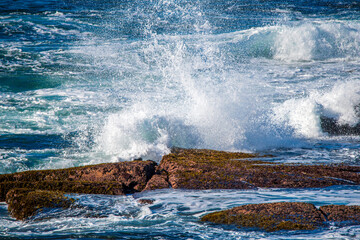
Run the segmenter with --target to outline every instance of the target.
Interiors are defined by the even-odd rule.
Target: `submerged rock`
[[[38,211],[44,208],[69,208],[74,200],[65,196],[64,197],[64,193],[58,191],[34,190],[23,188],[16,188],[9,191],[6,196],[6,202],[8,205],[8,209],[13,217],[19,220],[24,220],[34,215]]]
[[[154,203],[156,201],[152,199],[139,199],[137,202],[140,204],[145,205],[149,205]]]
[[[47,170],[29,171],[18,173],[0,175],[0,201],[4,201],[7,192],[14,188],[29,188],[43,190],[55,190],[72,193],[103,194],[119,195],[141,191],[144,189],[149,179],[154,175],[157,164],[152,161],[132,161],[130,162],[108,163],[89,166],[69,168],[70,169]]]
[[[319,227],[324,226],[331,221],[335,221],[339,222],[351,220],[351,224],[360,224],[359,213],[360,206],[337,206],[333,205],[321,207],[319,211],[313,204],[298,202],[281,202],[279,203],[251,204],[237,207],[227,210],[211,213],[206,215],[201,218],[201,221],[210,222],[218,224],[228,224],[246,228],[256,228],[268,231],[289,230],[313,230]],[[324,215],[324,209],[326,213]]]
[[[260,156],[252,154],[227,152],[201,149],[176,149],[170,154],[164,156],[159,166],[160,170],[165,171],[168,175],[168,181],[172,188],[197,189],[248,189],[260,187],[263,188],[302,188],[325,187],[335,185],[355,185],[360,184],[360,166],[324,165],[278,164],[264,161],[248,159]]]

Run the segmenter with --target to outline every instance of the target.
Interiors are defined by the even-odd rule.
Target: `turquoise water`
[[[360,164],[360,136],[352,134],[331,135],[322,128],[321,117],[333,118],[338,124],[353,127],[359,126],[360,112],[360,4],[356,1],[321,0],[317,1],[194,1],[157,0],[151,1],[90,1],[54,0],[24,1],[2,0],[0,4],[0,174],[28,170],[72,167],[97,163],[130,160],[140,157],[157,161],[173,147],[206,148],[233,151],[255,152],[274,155],[269,161],[283,162]],[[341,228],[334,226],[314,232],[272,234],[203,224],[198,222],[199,217],[207,212],[247,203],[294,200],[314,202],[319,205],[326,203],[358,204],[359,188],[346,186],[339,189],[232,191],[176,191],[170,190],[143,194],[158,201],[151,207],[138,206],[133,196],[119,197],[97,196],[79,196],[83,205],[92,210],[85,211],[45,213],[61,216],[50,221],[43,216],[25,223],[17,222],[9,217],[4,204],[0,206],[0,237],[11,239],[19,238],[88,239],[141,239],[145,237],[155,239],[278,239],[352,239],[360,238],[359,226]]]

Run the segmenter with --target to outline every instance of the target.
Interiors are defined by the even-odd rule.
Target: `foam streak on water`
[[[97,238],[101,239],[110,236],[117,238],[140,239],[146,235],[148,239],[214,239],[218,238],[227,239],[335,239],[343,238],[347,239],[360,237],[360,230],[359,226],[341,228],[336,226],[325,227],[311,233],[306,231],[300,232],[291,232],[269,233],[251,230],[241,231],[233,227],[225,227],[199,222],[199,217],[210,212],[226,209],[244,204],[269,202],[290,201],[310,202],[318,207],[327,204],[346,204],[353,205],[360,204],[360,189],[356,187],[333,187],[322,189],[300,190],[248,190],[244,191],[232,190],[185,191],[181,190],[164,190],[127,196],[73,195],[77,200],[75,208],[68,210],[55,209],[50,211],[45,211],[38,215],[31,221],[24,222],[14,221],[5,212],[1,220],[1,238],[12,236],[23,239],[40,238],[55,236],[62,238]],[[136,202],[140,198],[150,198],[156,201],[151,205],[142,205]],[[6,205],[0,205],[0,211],[6,212]],[[56,217],[49,220],[44,219],[48,217]]]

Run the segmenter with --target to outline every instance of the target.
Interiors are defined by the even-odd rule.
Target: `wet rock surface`
[[[168,173],[168,181],[173,188],[196,189],[248,189],[260,187],[263,188],[310,188],[325,187],[335,185],[356,185],[360,184],[360,166],[326,165],[303,165],[277,164],[269,162],[249,159],[249,158],[260,157],[253,154],[224,152],[220,151],[195,149],[176,149],[170,154],[164,156],[158,168]]]
[[[337,120],[325,116],[321,116],[320,118],[320,122],[322,130],[325,132],[330,134],[331,135],[360,135],[360,123],[356,124],[357,125],[352,126],[348,124],[341,124],[337,122]]]
[[[170,184],[168,180],[168,176],[166,172],[162,171],[164,172],[159,172],[152,176],[152,177],[148,182],[145,188],[144,187],[144,191],[147,190],[152,190],[168,188],[170,187]]]
[[[137,203],[144,205],[149,205],[154,203],[156,201],[152,199],[140,199],[136,201],[139,202]]]
[[[45,202],[44,208],[55,202],[55,206],[62,199],[62,195],[53,195],[44,190],[58,191],[68,193],[100,194],[121,195],[150,190],[169,188],[198,189],[245,189],[268,188],[310,188],[325,187],[335,185],[360,185],[360,166],[279,164],[258,160],[262,157],[254,154],[227,152],[203,149],[184,149],[174,148],[172,153],[164,156],[159,165],[153,161],[134,161],[102,164],[65,169],[32,171],[0,175],[0,200],[9,202],[9,208],[17,219],[24,219],[34,213],[38,208],[30,208],[26,210],[21,210],[25,205],[13,204],[27,201],[28,195],[33,196],[41,202]],[[271,205],[248,206],[213,214],[208,217],[204,216],[204,221],[210,221],[218,223],[233,224],[246,227],[256,227],[270,231],[281,229],[313,229],[323,224],[327,220],[336,222],[359,223],[359,207],[323,206],[319,211],[312,205],[300,203],[279,203]],[[27,188],[27,190],[21,190],[17,188]],[[48,200],[44,200],[48,195]]]
[[[320,209],[324,214],[328,220],[329,221],[346,224],[360,224],[360,206],[355,206],[335,205],[327,205],[325,206],[321,206]]]
[[[279,203],[249,204],[222,211],[211,213],[206,215],[201,218],[201,221],[219,224],[227,224],[234,225],[245,228],[253,228],[262,229],[267,231],[290,230],[313,230],[325,226],[330,222],[341,222],[345,219],[351,219],[351,224],[360,224],[359,213],[360,206],[350,206],[338,205],[324,206],[318,209],[312,204],[299,202],[281,202]],[[325,215],[323,210],[327,210]]]
[[[19,220],[24,220],[36,214],[36,212],[44,208],[69,208],[74,200],[65,196],[64,197],[64,193],[58,191],[34,190],[23,188],[16,188],[9,191],[6,196],[6,202],[8,205],[8,209],[11,215],[15,218]]]
[[[132,161],[128,162],[110,163],[65,169],[51,170],[28,171],[19,173],[0,175],[0,201],[5,201],[5,197],[8,191],[14,188],[28,188],[46,190],[57,190],[65,192],[74,193],[101,194],[119,195],[137,192],[143,190],[150,178],[154,175],[157,164],[152,161]]]

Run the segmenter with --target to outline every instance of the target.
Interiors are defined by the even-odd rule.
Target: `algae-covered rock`
[[[74,200],[66,197],[63,192],[53,191],[35,190],[23,188],[16,188],[9,191],[6,196],[6,201],[8,205],[8,209],[13,217],[19,220],[24,220],[34,215],[39,210],[43,208],[69,208]]]
[[[340,225],[356,224],[360,224],[360,206],[331,205],[323,206],[318,209],[312,204],[299,202],[281,202],[279,203],[251,204],[237,207],[227,210],[211,213],[206,215],[201,218],[201,221],[210,222],[218,224],[226,224],[235,225],[239,227],[252,228],[259,228],[267,231],[288,230],[312,230],[322,226],[326,226],[330,223],[336,223]]]
[[[229,224],[247,228],[259,228],[267,231],[288,230],[313,230],[324,224],[325,218],[317,208],[313,204],[297,202],[293,203],[282,202],[280,203],[250,204],[237,207],[227,210],[211,213],[206,215],[201,218],[201,221],[211,222],[218,224]]]
[[[356,206],[336,205],[327,205],[325,206],[321,206],[320,209],[325,215],[327,217],[328,221],[331,221],[339,223],[352,224],[360,224],[360,206]]]
[[[65,169],[49,170],[29,171],[11,174],[0,175],[0,201],[5,201],[5,197],[8,191],[14,188],[28,188],[44,190],[56,190],[71,193],[104,194],[118,195],[132,193],[143,190],[150,178],[154,175],[157,164],[152,161],[132,161],[128,162],[109,163]]]
[[[95,194],[120,195],[127,193],[127,190],[122,183],[116,182],[98,182],[76,181],[36,181],[32,182],[22,181],[16,181],[12,182],[4,182],[0,183],[0,190],[1,196],[6,196],[7,192],[14,188],[27,188],[41,190],[53,190],[65,192],[70,193]],[[0,200],[5,201],[5,197],[0,199]]]
[[[158,168],[168,174],[168,181],[173,188],[197,189],[248,189],[260,187],[265,188],[302,188],[325,187],[335,185],[351,185],[360,184],[360,166],[324,165],[279,164],[263,161],[250,159],[260,156],[252,154],[227,152],[201,149],[176,149],[171,153],[164,156]]]

